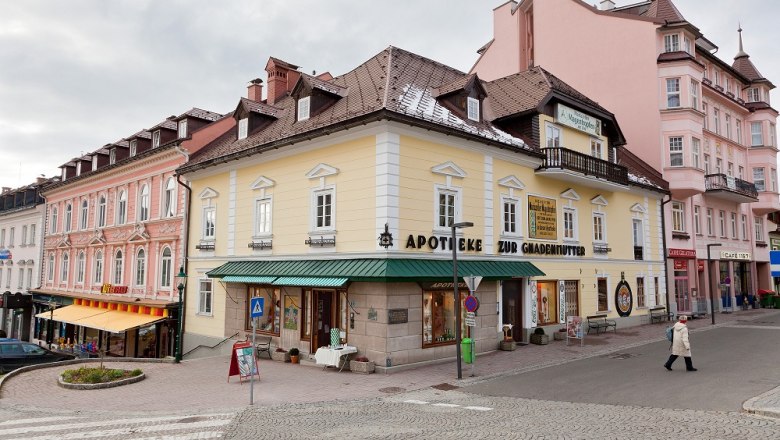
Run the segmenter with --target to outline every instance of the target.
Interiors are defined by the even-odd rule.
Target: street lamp
[[[707,245],[707,265],[709,284],[709,288],[711,311],[711,321],[713,326],[715,324],[714,301],[714,295],[713,291],[714,289],[712,281],[712,271],[710,266],[711,252],[711,247],[723,246],[721,243],[712,243]]]
[[[177,287],[179,295],[178,310],[178,326],[175,351],[175,363],[180,363],[182,356],[182,343],[183,321],[183,295],[187,280],[187,275],[184,270],[184,266],[182,265],[178,274],[176,275]]]
[[[457,262],[457,250],[456,229],[465,228],[474,226],[473,222],[460,222],[458,223],[453,223],[451,227],[451,236],[452,240],[451,245],[452,249],[453,271],[454,290],[455,302],[456,328],[456,351],[457,373],[457,378],[462,380],[461,357],[461,347],[460,343],[462,334],[461,329],[461,302],[459,296],[458,285]]]

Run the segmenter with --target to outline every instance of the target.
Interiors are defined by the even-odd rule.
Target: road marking
[[[65,424],[42,426],[31,426],[20,428],[16,428],[0,429],[0,435],[4,435],[27,434],[78,428],[95,428],[107,426],[114,426],[124,424],[134,424],[173,421],[177,421],[196,416],[190,415],[177,415],[175,416],[119,419],[71,424]],[[219,414],[209,414],[197,415],[197,417],[228,417],[228,422],[233,418],[234,414],[230,413],[221,413]],[[188,423],[180,423],[178,427],[183,428],[194,424]]]
[[[490,411],[494,409],[489,407],[473,406],[467,406],[462,408],[472,410],[479,411]]]
[[[222,432],[209,432],[207,433],[193,433],[181,435],[173,435],[159,436],[139,438],[133,440],[204,440],[218,438],[222,437]]]
[[[63,421],[77,419],[82,419],[85,417],[67,416],[63,416],[59,417],[43,417],[39,418],[19,419],[12,420],[0,422],[0,426],[5,426],[21,424],[32,423],[41,423]]]
[[[184,423],[175,423],[151,426],[138,426],[128,427],[98,431],[76,432],[57,436],[57,440],[68,440],[94,438],[130,435],[137,433],[152,433],[164,431],[183,430],[198,429],[220,427],[229,424],[232,420],[210,420],[208,421],[197,422],[182,424]],[[50,435],[35,437],[24,437],[28,440],[42,440],[51,439]],[[75,425],[70,428],[80,428],[82,425]]]
[[[418,404],[422,405],[430,403],[429,402],[418,400],[407,400],[403,402],[405,403]]]
[[[460,405],[456,404],[438,403],[431,405],[434,406],[443,407],[447,407],[451,408],[460,407]]]

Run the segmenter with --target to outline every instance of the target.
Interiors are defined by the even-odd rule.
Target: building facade
[[[265,100],[257,81],[233,113],[237,123],[233,134],[205,147],[178,171],[192,184],[185,341],[186,349],[252,335],[248,304],[253,297],[263,297],[264,308],[257,334],[271,337],[275,346],[312,354],[321,347],[346,341],[383,368],[434,361],[455,356],[456,315],[453,246],[457,255],[460,302],[470,295],[462,277],[483,277],[474,294],[480,304],[471,324],[464,310],[462,331],[475,339],[477,353],[495,350],[508,327],[516,341],[526,341],[534,328],[560,329],[568,316],[607,315],[622,327],[646,322],[649,306],[665,303],[661,205],[666,183],[634,156],[631,169],[619,164],[625,140],[613,114],[539,67],[489,82],[392,46],[342,76],[308,76],[289,63],[273,58],[267,62],[268,90]]]
[[[68,346],[87,347],[91,351],[104,350],[110,356],[161,357],[173,355],[178,323],[179,296],[173,278],[186,259],[185,224],[188,193],[173,171],[194,152],[222,134],[232,125],[232,119],[205,110],[194,109],[64,164],[60,179],[42,189],[46,200],[46,227],[44,239],[42,283],[34,292],[35,321],[31,340]]]
[[[629,142],[626,147],[658,171],[670,183],[671,201],[665,205],[667,273],[672,307],[681,313],[697,314],[713,310],[708,300],[712,293],[714,310],[728,311],[754,299],[759,289],[772,289],[768,253],[768,231],[775,228],[766,216],[780,209],[777,182],[776,110],[771,106],[770,92],[775,86],[760,74],[743,48],[740,28],[740,49],[731,64],[717,57],[717,46],[683,16],[672,0],[651,0],[620,7],[607,0],[597,8],[579,0],[509,1],[494,10],[494,39],[479,50],[480,56],[472,71],[489,80],[537,66],[548,68],[579,90],[616,112]],[[595,47],[603,56],[593,56]]]
[[[50,181],[45,178],[40,178],[33,184],[16,189],[4,188],[0,194],[0,290],[3,294],[0,310],[0,328],[10,337],[25,340],[29,337],[29,331],[32,318],[32,304],[30,290],[40,285],[40,272],[42,252],[44,201],[40,194],[41,186]]]

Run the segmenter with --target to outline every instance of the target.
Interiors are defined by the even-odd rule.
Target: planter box
[[[289,353],[287,352],[279,352],[273,351],[272,350],[271,355],[272,360],[282,362],[289,362],[290,360]]]
[[[547,345],[549,342],[549,336],[545,334],[545,335],[532,334],[530,337],[530,343],[538,345]]]
[[[565,340],[566,336],[566,332],[554,332],[553,334],[554,340]]]
[[[352,359],[349,363],[349,367],[351,371],[357,373],[368,374],[373,373],[375,369],[375,365],[373,361],[363,362],[359,362]]]
[[[504,341],[500,341],[499,349],[503,351],[514,351],[516,348],[516,342],[513,340],[502,340]]]

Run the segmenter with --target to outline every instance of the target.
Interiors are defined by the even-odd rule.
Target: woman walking
[[[680,315],[679,320],[673,327],[672,353],[667,361],[664,365],[665,368],[670,371],[672,370],[672,365],[679,356],[683,356],[685,361],[687,371],[697,371],[697,369],[693,367],[692,363],[689,338],[689,333],[687,325],[687,315]]]

